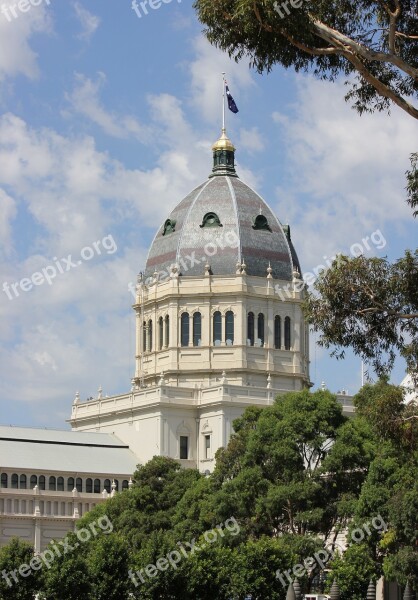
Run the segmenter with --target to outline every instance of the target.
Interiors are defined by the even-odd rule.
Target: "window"
[[[18,476],[17,474],[13,474],[11,478],[11,485],[12,489],[18,489]]]
[[[206,435],[204,436],[205,442],[205,458],[208,459],[210,458],[211,440],[211,436],[210,435]]]
[[[147,350],[147,326],[145,321],[144,321],[142,326],[143,338],[143,352],[145,353]]]
[[[122,485],[122,490],[130,489],[129,488],[129,484],[128,480],[123,480]]]
[[[261,312],[258,316],[257,332],[257,336],[261,346],[264,346],[264,316]]]
[[[91,478],[87,478],[86,483],[86,493],[92,493],[93,491],[93,480]]]
[[[290,350],[291,346],[291,321],[289,317],[285,317],[284,330],[284,340],[285,348],[286,350]]]
[[[100,493],[101,491],[101,483],[100,479],[95,479],[94,482],[94,493]]]
[[[165,318],[165,346],[168,347],[169,345],[169,338],[170,340],[169,331],[170,331],[169,326],[169,317],[168,314]]]
[[[27,487],[27,476],[23,474],[21,474],[20,477],[20,486],[19,484],[20,489],[26,489]]]
[[[57,491],[64,491],[64,478],[62,477],[58,477],[57,482]]]
[[[260,214],[254,218],[252,228],[255,230],[266,230],[271,232],[272,231],[270,226],[269,226],[267,218],[263,215]]]
[[[115,490],[118,492],[119,490],[119,482],[116,478],[114,481],[114,482],[116,486]]]
[[[193,345],[198,347],[201,343],[201,314],[202,313],[198,312],[193,314]]]
[[[7,488],[8,486],[8,476],[6,473],[2,473],[1,476],[1,482],[0,484],[1,488]]]
[[[213,316],[213,343],[216,345],[218,341],[218,345],[222,340],[222,316],[220,312],[216,311]]]
[[[208,212],[210,213],[205,214],[203,218],[202,223],[200,226],[201,228],[206,227],[223,227],[217,214],[213,212]]]
[[[189,440],[188,436],[180,436],[180,459],[185,460],[189,459],[188,458],[188,444]]]
[[[148,351],[151,352],[153,348],[153,329],[152,324],[153,326],[152,320],[149,320],[148,325]]]
[[[39,489],[41,490],[45,490],[46,485],[46,481],[45,476],[41,475],[40,477],[39,475]]]
[[[164,342],[164,322],[162,317],[160,317],[159,320],[159,348],[160,350],[163,348]]]
[[[175,230],[176,221],[175,220],[167,219],[164,224],[163,228],[163,232],[162,235],[164,236],[170,233],[173,233]]]
[[[32,489],[37,485],[38,479],[36,475],[32,475],[30,478],[30,488]]]
[[[51,476],[50,478],[49,476],[49,490],[52,491],[56,491],[56,478],[55,476]]]
[[[280,315],[275,317],[274,326],[274,345],[275,349],[280,349],[281,347],[281,319]]]
[[[70,477],[67,481],[67,490],[68,492],[72,492],[75,486],[75,483],[74,478]]]
[[[181,318],[181,346],[186,348],[189,344],[189,314],[187,313],[182,313]]]
[[[77,478],[76,481],[76,489],[78,492],[82,492],[83,490],[83,483],[81,478]]]
[[[234,342],[234,315],[232,311],[228,311],[225,316],[225,339],[226,343],[230,342],[232,345]]]
[[[104,489],[108,492],[106,493],[111,493],[111,481],[108,479],[106,479],[104,483]]]
[[[254,315],[253,311],[248,313],[247,326],[247,338],[251,346],[255,345],[254,344]]]

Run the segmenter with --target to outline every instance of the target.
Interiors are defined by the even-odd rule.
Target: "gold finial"
[[[234,152],[235,152],[235,147],[227,136],[225,127],[224,129],[223,127],[221,136],[216,143],[212,146],[212,150],[214,151],[221,150],[228,150]]]

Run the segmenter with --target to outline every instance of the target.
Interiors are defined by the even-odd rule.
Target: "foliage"
[[[338,0],[301,1],[299,8],[294,8],[287,2],[271,0],[196,0],[194,5],[199,19],[206,27],[205,32],[210,42],[238,60],[246,57],[259,73],[270,71],[276,63],[286,68],[293,67],[296,71],[309,70],[322,79],[334,81],[339,74],[348,79],[350,87],[346,97],[360,114],[365,111],[388,110],[393,102],[414,118],[418,118],[418,110],[408,99],[418,97],[418,20],[416,0]]]
[[[410,205],[414,209],[414,216],[418,216],[418,153],[411,154],[411,170],[406,172],[407,180],[407,190],[408,196],[407,200]]]
[[[305,313],[314,330],[322,332],[318,343],[325,348],[336,347],[331,354],[343,359],[346,348],[351,348],[369,364],[379,376],[386,375],[393,365],[397,351],[403,356],[412,374],[418,374],[418,250],[413,253],[407,251],[404,257],[392,263],[383,258],[366,258],[362,256],[352,258],[341,256],[335,260],[330,268],[320,274],[314,285],[314,293],[309,294],[305,306]]]
[[[369,547],[365,544],[352,544],[346,551],[344,556],[338,555],[332,560],[330,573],[327,578],[327,591],[328,593],[334,579],[337,579],[341,594],[340,600],[365,600],[368,586],[371,579],[375,581],[380,577],[381,573],[376,569],[376,565]]]
[[[40,579],[40,570],[32,570],[28,577],[24,577],[19,574],[19,568],[23,565],[28,565],[33,557],[33,547],[17,538],[13,538],[8,545],[0,549],[0,572],[2,575],[0,578],[0,600],[33,600],[34,594],[41,586]],[[9,573],[15,571],[18,582]],[[8,576],[9,582],[3,576],[4,572]],[[12,587],[8,584],[12,582]]]

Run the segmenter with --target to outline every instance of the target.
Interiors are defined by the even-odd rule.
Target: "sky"
[[[211,146],[220,134],[223,70],[240,112],[228,115],[227,130],[237,149],[237,169],[241,179],[257,190],[284,223],[289,223],[303,271],[311,271],[336,253],[363,250],[366,256],[387,256],[391,261],[416,244],[416,223],[405,201],[405,177],[410,152],[416,151],[417,123],[394,107],[390,117],[384,114],[358,116],[344,100],[344,81],[331,84],[276,67],[268,76],[254,73],[245,60],[238,64],[208,44],[189,1],[167,0],[160,7],[136,14],[129,0],[85,0],[81,1],[32,0],[24,13],[12,1],[4,2],[0,18],[0,424],[65,427],[77,390],[82,400],[95,395],[101,385],[106,396],[128,391],[134,371],[134,315],[129,287],[145,264],[147,252],[156,230],[185,195],[207,178],[212,166]],[[331,391],[345,389],[353,395],[361,385],[361,361],[349,353],[344,361],[334,359],[311,341],[311,378],[317,388],[323,380]],[[399,359],[391,377],[396,384],[403,379],[406,365]],[[43,282],[32,275],[45,269]]]

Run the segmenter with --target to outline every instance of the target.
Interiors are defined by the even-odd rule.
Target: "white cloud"
[[[298,79],[298,94],[294,110],[295,118],[290,118],[279,112],[273,113],[273,121],[278,125],[277,136],[285,149],[286,167],[289,177],[277,190],[277,213],[293,224],[298,252],[302,258],[302,267],[311,267],[320,263],[324,255],[329,256],[339,251],[348,253],[350,247],[380,227],[383,233],[395,222],[401,223],[411,219],[411,212],[405,201],[405,186],[404,173],[408,165],[409,154],[416,149],[416,133],[409,117],[395,110],[390,118],[385,114],[359,115],[344,102],[344,89],[342,85],[325,83],[306,77]]]
[[[135,117],[131,115],[122,115],[110,112],[105,109],[101,103],[99,95],[102,88],[106,82],[106,77],[104,73],[98,72],[96,82],[78,73],[75,74],[75,85],[73,91],[65,96],[74,111],[84,116],[100,127],[105,133],[113,137],[123,139],[132,138],[142,141],[146,140],[149,133],[147,127],[141,125]]]
[[[0,187],[0,252],[7,256],[11,254],[13,247],[12,223],[17,213],[16,202],[2,189]]]
[[[1,4],[5,11],[11,6],[15,8],[16,18],[7,10],[10,19],[10,22],[4,13],[0,13],[0,82],[7,77],[22,75],[32,79],[38,77],[39,73],[39,69],[37,61],[37,55],[31,48],[29,43],[32,36],[37,33],[51,33],[52,27],[50,13],[50,9],[47,5],[43,3],[38,6],[32,6],[28,12],[19,12],[16,8],[16,2],[7,1]]]
[[[257,152],[261,152],[265,148],[265,144],[263,139],[258,128],[254,127],[250,129],[241,128],[239,134],[239,147],[250,154],[253,154]]]
[[[74,9],[77,17],[82,27],[82,32],[78,36],[80,39],[89,40],[96,31],[99,26],[101,21],[99,17],[91,13],[78,2],[74,3]]]

